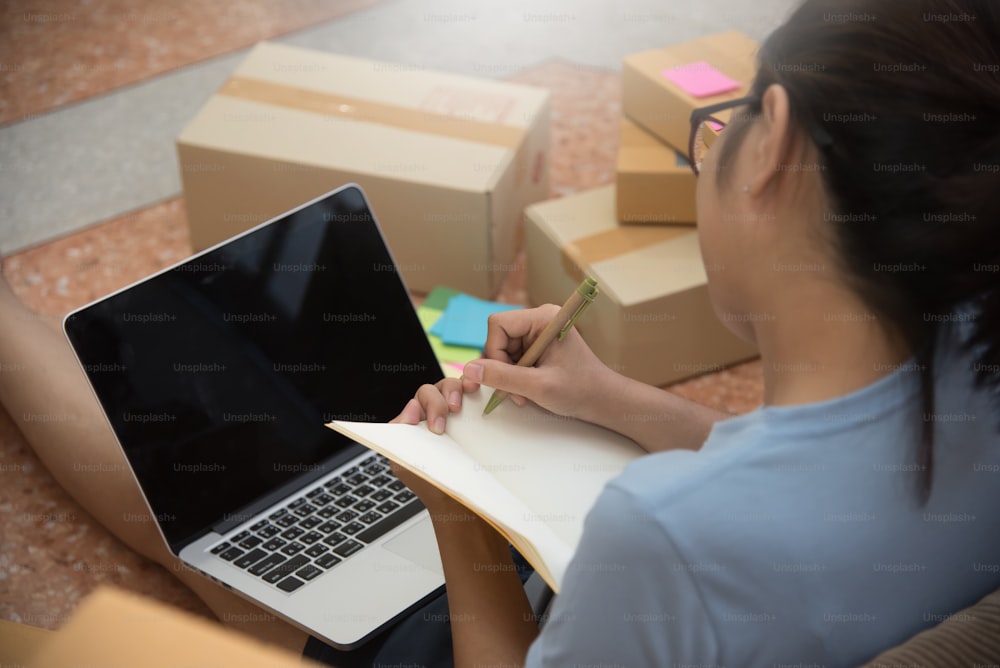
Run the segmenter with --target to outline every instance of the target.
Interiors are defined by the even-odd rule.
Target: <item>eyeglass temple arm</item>
[[[702,118],[711,115],[717,112],[749,104],[756,103],[759,99],[755,96],[750,96],[718,103],[714,105],[703,107],[693,110],[690,119],[692,123]]]

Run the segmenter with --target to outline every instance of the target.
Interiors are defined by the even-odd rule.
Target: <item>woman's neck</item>
[[[755,332],[762,358],[765,389],[764,403],[768,405],[792,405],[829,400],[858,390],[889,374],[909,358],[910,352],[902,341],[888,331],[882,322],[851,292],[823,276],[813,276],[784,286],[763,310],[774,313],[775,319],[757,325]]]

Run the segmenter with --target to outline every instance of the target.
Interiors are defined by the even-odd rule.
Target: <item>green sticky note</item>
[[[437,286],[426,297],[422,305],[428,308],[443,312],[446,308],[451,298],[459,294],[457,290],[441,286]]]

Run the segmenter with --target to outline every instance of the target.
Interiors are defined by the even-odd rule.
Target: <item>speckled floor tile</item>
[[[175,198],[3,259],[3,271],[14,290],[23,301],[39,313],[58,316],[127,285],[192,254],[182,199]]]
[[[63,624],[83,597],[98,586],[111,585],[138,593],[208,617],[213,616],[203,602],[164,569],[125,546],[92,518],[65,492],[40,463],[7,413],[0,408],[0,515],[3,534],[0,543],[0,618],[53,630]]]
[[[84,3],[79,0],[8,0],[0,10],[0,125],[12,122],[181,67],[250,45],[255,42],[335,18],[375,4],[380,0],[241,0],[237,2],[206,2],[199,0],[102,0]]]

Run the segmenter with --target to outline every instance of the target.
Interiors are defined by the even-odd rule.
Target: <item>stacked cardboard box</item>
[[[601,294],[575,325],[583,337],[603,362],[622,374],[657,386],[716,370],[757,355],[754,347],[732,334],[718,319],[709,300],[706,269],[702,261],[696,231],[688,226],[620,226],[615,217],[615,187],[606,187],[534,205],[526,209],[527,289],[532,304],[563,303],[586,274],[597,279]]]
[[[442,283],[488,299],[495,293],[505,273],[516,266],[518,231],[524,206],[548,197],[549,94],[545,90],[266,43],[252,49],[233,76],[214,94],[178,137],[177,145],[191,237],[195,250],[204,249],[344,184],[354,181],[366,191],[398,266],[410,289],[423,293]]]
[[[696,222],[695,198],[696,178],[685,155],[671,148],[630,120],[623,118],[621,122],[621,139],[617,159],[617,191],[616,204],[617,220],[626,224],[663,223],[687,224],[692,225]]]
[[[695,223],[695,177],[686,161],[691,127],[690,118],[692,110],[747,95],[755,70],[756,41],[738,32],[725,32],[668,47],[642,52],[626,57],[623,66],[623,127],[617,167],[617,215],[620,222],[631,224],[644,223]],[[731,110],[717,115],[721,121],[728,120]]]
[[[527,286],[530,303],[562,303],[585,274],[597,278],[602,295],[576,324],[581,334],[602,361],[626,375],[658,386],[718,369],[757,355],[754,347],[731,333],[715,314],[708,295],[708,275],[702,261],[696,231],[695,176],[687,160],[692,110],[747,95],[754,71],[756,43],[740,33],[728,32],[627,57],[624,62],[622,128],[615,186],[530,206],[526,211]],[[724,123],[731,112],[716,115]]]

